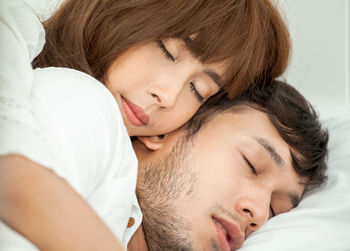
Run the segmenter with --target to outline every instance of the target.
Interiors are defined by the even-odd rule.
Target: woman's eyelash
[[[162,40],[158,40],[156,41],[159,48],[160,48],[167,58],[174,62],[175,60],[173,56],[171,54],[167,49],[164,44]],[[193,83],[194,82],[190,82],[190,87],[192,92],[193,91],[198,101],[202,104],[204,100],[203,96],[201,96],[201,95],[198,91]]]
[[[244,155],[243,157],[245,161],[248,165],[253,173],[256,175],[257,175],[256,169],[254,167],[250,162]]]
[[[202,104],[204,100],[203,96],[200,95],[200,94],[193,83],[194,82],[190,82],[190,85],[191,89],[194,93],[199,102]]]
[[[162,40],[157,40],[157,42],[158,48],[159,46],[167,58],[173,61],[174,62],[175,60],[173,56],[171,54],[167,49],[164,44]]]

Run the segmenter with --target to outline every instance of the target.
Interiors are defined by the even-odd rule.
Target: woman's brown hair
[[[223,76],[224,85],[223,92],[227,92],[230,98],[237,96],[245,90],[252,84],[267,82],[283,73],[287,65],[290,52],[290,43],[288,31],[276,7],[268,0],[127,0],[66,0],[56,13],[43,24],[46,31],[46,43],[42,52],[33,62],[33,67],[59,66],[71,68],[85,72],[98,79],[103,80],[108,69],[117,57],[131,47],[164,38],[178,38],[184,40],[191,51],[202,63],[214,63],[223,61],[227,62],[227,68]]]

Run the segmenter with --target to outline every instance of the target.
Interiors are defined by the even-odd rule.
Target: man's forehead
[[[246,131],[250,131],[252,134],[268,130],[275,130],[274,126],[269,119],[266,113],[262,112],[250,107],[245,106],[241,106],[230,110],[222,111],[217,114],[212,114],[208,120],[207,118],[201,127],[200,131],[208,127],[214,131],[219,131],[224,130],[228,132]]]

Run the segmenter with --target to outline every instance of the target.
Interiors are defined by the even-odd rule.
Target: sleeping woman
[[[112,224],[127,225],[129,214],[141,217],[135,195],[137,165],[128,136],[153,136],[170,132],[185,124],[204,102],[215,102],[215,98],[227,93],[230,98],[236,97],[251,85],[262,84],[282,74],[287,65],[290,47],[288,32],[277,10],[270,1],[240,0],[165,1],[67,0],[43,25],[46,35],[45,45],[41,52],[43,30],[36,17],[19,1],[7,2],[1,12],[2,32],[5,38],[0,48],[4,57],[1,63],[1,139],[1,176],[0,216],[3,221],[42,249],[49,250],[75,249],[79,243],[80,250],[113,250],[117,247],[126,246],[133,230],[115,231]],[[117,207],[119,202],[128,208],[123,215],[111,216],[104,212]],[[125,191],[127,199],[111,199],[108,193],[112,188]],[[58,105],[49,110],[45,108],[45,102],[53,102]],[[57,232],[62,233],[62,238],[57,238]]]

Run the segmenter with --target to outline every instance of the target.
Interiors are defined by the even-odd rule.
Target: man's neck
[[[127,247],[127,251],[148,251],[147,242],[146,244],[145,236],[143,230],[142,223],[131,238],[129,242]]]

